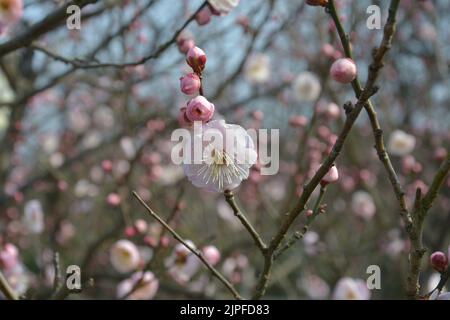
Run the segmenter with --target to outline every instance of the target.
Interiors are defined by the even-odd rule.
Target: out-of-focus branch
[[[255,243],[264,255],[267,250],[267,246],[260,235],[259,234],[238,207],[234,198],[234,194],[230,190],[226,190],[224,194],[227,202],[232,209],[233,211],[235,216],[240,220],[242,224],[246,229],[252,237]]]
[[[87,62],[81,59],[71,59],[52,52],[45,48],[37,44],[33,45],[33,48],[45,54],[54,59],[73,66],[74,68],[81,69],[108,68],[123,68],[141,65],[151,60],[156,59],[167,49],[174,43],[179,35],[195,18],[198,13],[203,9],[206,4],[206,0],[185,22],[173,35],[169,40],[159,46],[155,51],[148,55],[134,62],[120,63],[93,63]],[[150,2],[149,6],[152,4]]]
[[[17,295],[14,291],[9,284],[1,271],[0,272],[0,292],[2,292],[8,300],[17,300],[19,299]]]
[[[273,10],[275,4],[275,0],[270,0],[269,6],[266,14],[261,22],[255,29],[252,34],[249,44],[243,57],[238,66],[222,83],[218,88],[214,94],[212,94],[211,100],[217,100],[223,93],[230,83],[233,83],[236,78],[240,75],[242,70],[244,67],[248,57],[253,50],[256,43],[257,38],[261,31],[264,25],[269,19]]]
[[[74,0],[64,4],[59,8],[47,16],[47,17],[33,25],[24,32],[16,37],[0,45],[0,57],[22,47],[28,46],[36,39],[48,32],[51,31],[60,25],[66,20],[67,16],[67,8],[72,5],[76,5],[81,8],[82,8],[90,4],[96,3],[99,0]]]
[[[173,237],[187,248],[192,253],[199,258],[200,261],[204,264],[206,268],[210,270],[213,275],[221,282],[225,285],[225,286],[232,294],[234,298],[239,300],[243,299],[241,296],[230,282],[216,269],[208,262],[200,251],[193,248],[188,244],[186,242],[181,236],[150,208],[140,196],[133,190],[133,196],[144,206],[148,213],[162,225]]]

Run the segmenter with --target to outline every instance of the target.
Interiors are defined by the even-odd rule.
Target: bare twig
[[[232,294],[234,298],[239,300],[243,299],[241,296],[229,281],[217,270],[208,262],[200,251],[191,247],[183,238],[148,206],[145,202],[137,193],[138,192],[133,191],[133,195],[145,208],[150,215],[155,219],[178,241],[182,244],[190,251],[196,256],[198,257],[200,261],[204,264],[206,268],[210,270],[213,275],[221,282],[225,285],[225,286]]]
[[[15,292],[11,287],[4,276],[2,272],[0,270],[0,292],[2,292],[7,299],[12,300],[18,300],[19,298],[17,294]]]
[[[241,211],[237,205],[234,198],[234,194],[230,190],[226,190],[224,194],[227,202],[232,209],[234,213],[234,215],[238,218],[249,233],[252,237],[255,243],[264,255],[267,250],[267,246],[260,235],[259,234],[245,216]]]
[[[412,215],[413,219],[413,223],[412,228],[408,235],[411,242],[411,246],[409,260],[409,270],[407,278],[406,289],[407,297],[410,299],[415,299],[419,297],[419,289],[420,291],[419,279],[422,259],[426,251],[423,245],[422,237],[424,224],[425,219],[444,181],[450,170],[450,156],[449,154],[443,162],[435,176],[427,193],[422,197],[421,193],[419,188],[416,196],[414,210]]]
[[[322,186],[318,197],[315,204],[311,215],[307,217],[307,220],[305,224],[302,229],[295,232],[282,248],[279,249],[274,255],[274,260],[275,260],[295,243],[299,240],[301,240],[309,229],[310,226],[317,216],[322,211],[321,207],[321,203],[325,194],[326,188],[325,186]]]

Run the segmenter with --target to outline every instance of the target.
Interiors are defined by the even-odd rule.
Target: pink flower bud
[[[186,112],[187,108],[185,107],[183,107],[179,109],[178,120],[180,127],[187,128],[188,128],[192,127],[193,123],[187,117]]]
[[[170,242],[170,238],[166,236],[162,236],[164,237],[161,237],[160,242],[162,247],[164,247],[164,248],[169,246]]]
[[[18,261],[18,250],[16,246],[10,243],[6,243],[2,249],[0,246],[0,268],[4,269],[4,271],[8,271],[12,269],[17,265]]]
[[[445,271],[447,269],[448,265],[448,258],[443,252],[437,251],[433,253],[432,253],[430,257],[430,263],[435,270],[441,273]]]
[[[189,66],[193,69],[195,73],[200,74],[203,70],[205,66],[207,58],[205,52],[201,49],[197,47],[192,47],[187,53],[187,55],[186,60]]]
[[[306,125],[308,121],[306,117],[302,116],[293,115],[295,116],[291,116],[289,120],[289,125],[291,125],[293,127],[302,127],[306,126]]]
[[[111,206],[115,207],[119,206],[121,202],[121,196],[115,193],[110,193],[107,197],[107,203]]]
[[[207,261],[213,266],[215,265],[220,261],[221,255],[219,251],[215,246],[209,245],[210,246],[205,246],[202,250],[204,256]]]
[[[205,97],[201,96],[197,96],[188,103],[186,113],[187,118],[191,121],[199,121],[206,122],[212,119],[215,109],[214,104],[210,103]]]
[[[195,42],[194,37],[189,31],[182,31],[177,38],[176,42],[179,50],[182,53],[186,54],[189,50],[195,46]]]
[[[135,230],[140,233],[142,234],[146,232],[148,228],[148,225],[146,221],[142,219],[139,219],[135,221],[134,226]]]
[[[112,171],[113,167],[113,165],[111,161],[109,160],[103,160],[101,164],[102,168],[105,172],[109,172],[108,173]]]
[[[127,238],[130,238],[135,236],[136,235],[136,231],[134,227],[130,226],[129,226],[125,228],[124,233]]]
[[[264,117],[264,113],[261,111],[259,110],[255,110],[257,111],[252,112],[252,117],[257,121],[262,121]]]
[[[190,49],[195,47],[195,41],[192,39],[185,39],[187,40],[179,41],[177,42],[178,48],[181,53],[186,54]]]
[[[209,6],[206,6],[196,15],[195,19],[198,25],[200,25],[200,26],[208,24],[211,20],[212,14],[211,10]]]
[[[357,74],[357,68],[355,63],[351,59],[347,58],[343,58],[336,60],[332,65],[330,70],[330,74],[333,79],[338,82],[343,83],[349,83],[355,79]]]
[[[199,76],[194,73],[190,73],[180,78],[180,87],[182,92],[188,95],[192,95],[197,93],[199,90],[201,86],[201,80]]]
[[[338,171],[335,165],[333,165],[329,170],[326,175],[322,178],[321,183],[322,186],[324,186],[330,183],[336,182],[338,179],[339,178]]]

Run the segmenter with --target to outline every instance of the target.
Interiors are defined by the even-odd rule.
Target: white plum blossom
[[[136,147],[134,143],[132,138],[125,136],[127,137],[122,137],[120,141],[120,146],[125,155],[127,159],[131,159],[135,157],[137,150],[136,152]]]
[[[408,154],[412,152],[415,146],[416,140],[414,136],[406,133],[401,130],[396,130],[391,133],[389,138],[388,145],[388,150],[392,155],[399,156],[403,156]]]
[[[9,117],[10,111],[6,108],[1,108],[0,111],[0,132],[4,131],[8,126],[9,124]],[[0,90],[1,92],[2,88],[0,85]]]
[[[115,243],[111,249],[110,254],[110,260],[112,265],[118,272],[125,273],[135,270],[138,266],[140,262],[140,256],[138,248],[131,241],[127,240],[120,240]]]
[[[159,286],[159,281],[152,272],[148,271],[144,272],[140,271],[135,273],[128,279],[124,280],[118,284],[116,294],[118,298],[124,298],[128,300],[148,300],[153,298],[156,294],[158,290]]]
[[[351,203],[351,207],[354,213],[365,220],[370,220],[376,212],[376,207],[373,200],[372,196],[368,193],[361,190],[356,192],[352,196]]]
[[[211,191],[220,192],[233,189],[240,185],[243,180],[248,178],[251,166],[256,163],[257,155],[253,141],[249,134],[240,125],[226,124],[224,120],[214,120],[202,126],[201,133],[195,133],[191,143],[192,154],[191,159],[185,159],[183,166],[184,172],[193,185]],[[201,156],[200,163],[195,163],[195,153],[201,152]],[[195,150],[194,147],[198,144],[202,145],[201,150]],[[227,139],[235,142],[227,145]]]
[[[294,80],[292,84],[292,88],[295,99],[300,102],[313,102],[318,99],[321,92],[321,85],[319,80],[317,76],[312,72],[304,71],[297,76]]]
[[[39,234],[44,231],[44,213],[41,204],[39,200],[34,199],[29,201],[25,204],[24,211],[23,222],[26,228],[30,233]]]
[[[187,283],[194,275],[200,267],[200,261],[187,247],[182,244],[177,244],[174,249],[171,255],[166,259],[165,264],[168,269],[169,274],[174,278],[174,280],[181,284]],[[192,241],[186,240],[186,244],[193,249],[196,249],[196,247]]]
[[[249,82],[258,84],[267,82],[269,79],[271,74],[270,67],[270,60],[268,56],[263,54],[256,54],[251,56],[247,62],[245,68],[245,77]]]
[[[230,12],[233,9],[238,6],[240,0],[208,0],[209,4],[213,7],[213,9],[219,12],[220,13],[226,14]]]
[[[371,295],[370,291],[367,287],[366,282],[360,279],[356,279],[348,277],[344,277],[339,280],[335,287],[333,294],[333,300],[369,300]]]
[[[325,299],[329,296],[330,292],[329,286],[323,279],[316,275],[311,274],[299,279],[297,284],[299,288],[303,290],[311,299]]]

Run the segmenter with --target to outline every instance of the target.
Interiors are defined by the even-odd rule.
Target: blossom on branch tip
[[[203,70],[205,67],[207,59],[206,55],[204,51],[198,47],[194,46],[195,47],[190,48],[188,52],[187,53],[186,60],[188,65],[193,69],[195,73],[200,74],[201,74]]]
[[[327,184],[332,183],[337,181],[339,177],[338,171],[335,165],[332,165],[332,166],[322,179],[320,183],[321,183],[322,186],[326,186]]]
[[[448,265],[448,258],[445,253],[439,251],[435,251],[437,252],[432,253],[430,257],[430,263],[433,268],[437,271],[441,273],[445,271],[447,269]]]

